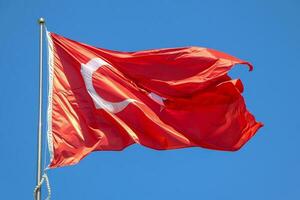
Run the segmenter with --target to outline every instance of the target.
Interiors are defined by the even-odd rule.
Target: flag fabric
[[[108,150],[119,151],[135,143],[157,150],[175,149],[189,147],[201,147],[211,149],[229,151],[235,151],[241,148],[256,132],[262,126],[247,109],[242,95],[243,87],[241,80],[233,80],[228,76],[228,72],[235,64],[245,64],[252,70],[252,64],[232,56],[212,49],[197,47],[170,48],[131,52],[125,52],[115,51],[98,48],[68,39],[57,34],[48,32],[49,62],[49,82],[50,86],[48,116],[48,142],[51,155],[50,168],[65,166],[75,164],[91,152]]]

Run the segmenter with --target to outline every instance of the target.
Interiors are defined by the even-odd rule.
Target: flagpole
[[[43,89],[42,91],[43,85],[43,32],[45,21],[42,17],[38,21],[40,27],[39,50],[39,108],[38,113],[39,111],[38,118],[38,125],[37,152],[37,181],[37,186],[40,182],[42,177],[41,176],[42,151],[42,101]],[[36,200],[41,200],[41,191],[40,187],[37,191],[36,196]]]

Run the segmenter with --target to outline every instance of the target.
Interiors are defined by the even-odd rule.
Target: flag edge
[[[47,119],[47,128],[48,126],[47,132],[48,148],[50,156],[50,161],[49,166],[50,166],[54,158],[52,130],[52,111],[53,83],[53,61],[54,63],[53,56],[53,49],[54,51],[53,42],[51,36],[51,31],[50,33],[47,29],[46,31],[47,38],[48,44],[48,80],[49,86],[48,84],[49,89],[48,96],[48,100]]]

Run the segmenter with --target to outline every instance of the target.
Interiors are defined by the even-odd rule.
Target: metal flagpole
[[[42,154],[42,101],[43,89],[42,91],[43,85],[43,32],[45,21],[42,17],[38,21],[40,28],[39,50],[39,105],[38,124],[38,138],[37,144],[38,142],[37,153],[37,185],[39,185],[41,181],[41,174]],[[36,200],[41,200],[41,188],[38,188],[37,192],[36,193]]]

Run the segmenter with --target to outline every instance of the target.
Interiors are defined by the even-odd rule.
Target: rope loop
[[[34,199],[36,200],[36,196],[38,191],[40,190],[42,185],[44,181],[46,182],[47,192],[48,190],[48,195],[45,200],[50,200],[51,196],[51,189],[49,179],[45,171],[44,173],[41,180],[40,181],[37,185],[34,190]]]

